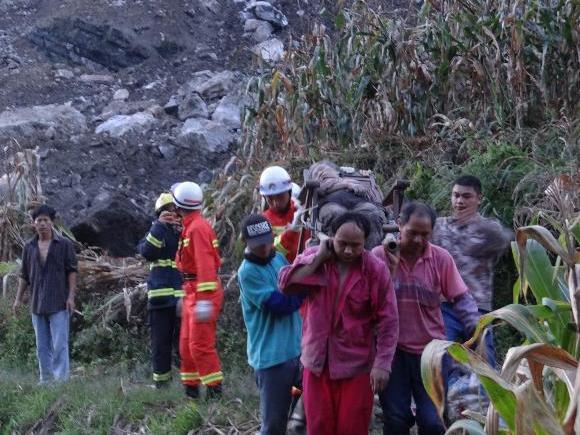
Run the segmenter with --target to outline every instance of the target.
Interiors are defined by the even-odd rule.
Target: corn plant
[[[578,365],[579,352],[580,264],[576,257],[576,247],[580,242],[578,216],[572,215],[573,220],[565,219],[561,236],[557,239],[544,227],[537,225],[519,228],[516,233],[514,256],[521,276],[514,287],[514,303],[482,316],[473,338],[465,344],[436,340],[428,345],[422,357],[422,377],[428,393],[442,414],[444,406],[444,391],[441,374],[441,357],[446,351],[455,360],[467,366],[476,373],[491,402],[486,416],[471,414],[474,419],[457,421],[449,428],[448,433],[466,432],[477,434],[495,434],[501,432],[529,434],[566,434],[579,433],[580,427]],[[499,320],[505,322],[525,337],[524,343],[509,350],[500,373],[495,372],[482,357],[469,347],[489,324]],[[533,298],[536,303],[527,305],[517,303],[521,297]],[[500,416],[506,427],[500,427]],[[556,256],[556,262],[551,262],[551,257]]]

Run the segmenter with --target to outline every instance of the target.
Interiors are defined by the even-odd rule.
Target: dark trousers
[[[394,359],[388,385],[384,391],[380,393],[380,400],[384,415],[383,435],[409,435],[411,427],[416,423],[419,435],[439,435],[445,432],[443,424],[438,415],[435,407],[423,386],[420,369],[421,355],[413,354],[397,349]],[[415,416],[411,409],[411,398],[413,398],[416,406]]]
[[[292,396],[292,386],[299,385],[300,377],[300,367],[298,358],[293,358],[281,364],[264,369],[255,370],[256,383],[259,390],[260,400],[261,427],[260,434],[265,435],[281,435],[286,434],[286,430]]]
[[[467,337],[464,330],[464,326],[456,316],[452,304],[445,302],[441,304],[441,306],[445,328],[446,337],[448,341],[463,342],[472,337]],[[497,364],[495,355],[495,351],[493,341],[493,336],[491,330],[487,330],[485,337],[485,348],[488,362],[495,370]],[[489,312],[481,309],[479,311],[480,315],[486,314]]]
[[[178,349],[177,338],[179,335],[179,319],[176,314],[176,307],[166,307],[168,308],[155,309],[149,310],[149,320],[151,331],[151,348],[153,372],[153,378],[155,382],[163,383],[171,380],[171,367],[173,351]]]

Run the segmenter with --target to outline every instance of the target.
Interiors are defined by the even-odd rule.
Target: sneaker
[[[200,390],[199,386],[195,386],[187,385],[185,387],[185,392],[186,396],[192,399],[196,399],[200,397]]]
[[[218,400],[221,398],[222,394],[222,385],[220,384],[216,384],[218,385],[208,386],[206,392],[206,399],[209,400]]]

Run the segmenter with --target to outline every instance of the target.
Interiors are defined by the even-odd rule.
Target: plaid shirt
[[[492,310],[493,288],[493,268],[496,262],[508,246],[512,236],[512,232],[504,227],[495,219],[486,218],[478,214],[465,223],[459,225],[454,217],[438,217],[431,242],[448,250],[454,259],[462,277],[480,309],[488,311]]]

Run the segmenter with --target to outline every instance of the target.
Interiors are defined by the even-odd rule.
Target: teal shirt
[[[257,370],[275,366],[300,355],[300,346],[302,323],[300,315],[298,310],[288,315],[283,316],[277,315],[264,308],[264,304],[274,292],[278,292],[278,274],[281,268],[289,263],[282,254],[277,253],[268,265],[259,265],[244,259],[238,270],[238,280],[240,287],[242,312],[247,331],[247,347],[248,361],[251,367]]]

